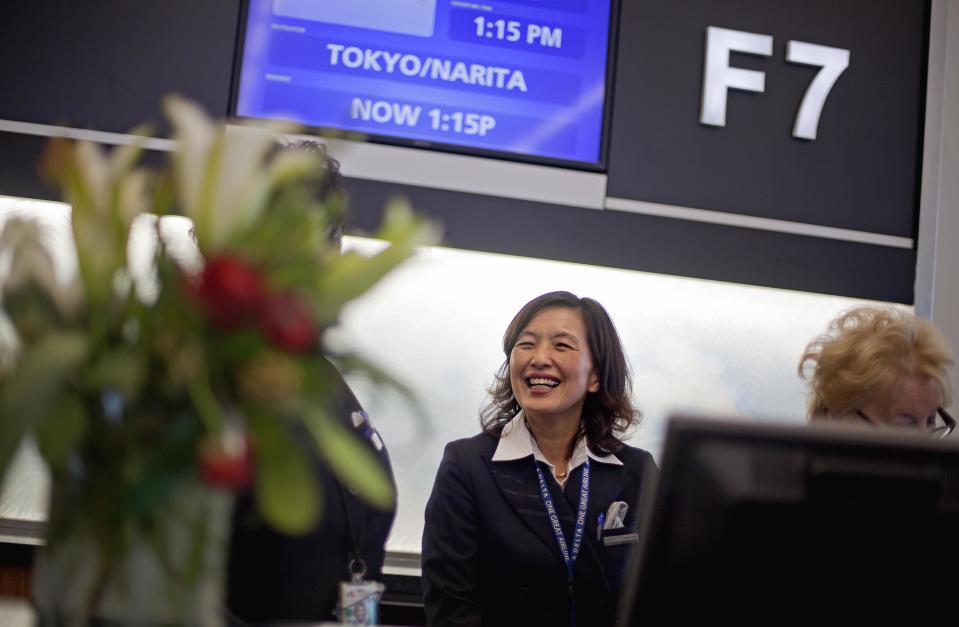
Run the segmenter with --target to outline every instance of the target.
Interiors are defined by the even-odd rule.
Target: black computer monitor
[[[855,619],[855,623],[906,615],[914,618],[909,624],[921,624],[941,613],[956,618],[953,590],[959,571],[959,446],[946,440],[934,441],[911,434],[809,426],[783,426],[682,417],[670,421],[656,494],[649,509],[641,514],[641,539],[627,573],[618,625],[685,625],[704,618],[719,624],[832,623],[838,617]]]

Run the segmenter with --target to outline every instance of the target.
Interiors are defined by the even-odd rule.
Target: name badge
[[[622,534],[607,536],[603,538],[603,543],[606,547],[624,544],[634,543],[638,542],[639,537],[637,533],[630,533],[628,534]]]
[[[374,581],[367,581],[363,579],[366,569],[365,563],[359,558],[351,559],[348,567],[351,574],[351,582],[341,582],[339,586],[339,601],[337,605],[337,614],[340,623],[355,625],[376,625],[379,621],[378,617],[379,601],[386,587],[382,583]]]
[[[340,583],[338,615],[340,623],[355,625],[373,625],[379,622],[378,616],[379,600],[385,588],[384,584],[374,581],[356,580]]]

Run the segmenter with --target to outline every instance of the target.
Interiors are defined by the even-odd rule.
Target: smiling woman
[[[538,425],[536,431],[577,432],[586,395],[598,391],[599,385],[590,353],[582,314],[576,309],[554,307],[540,311],[521,333],[511,352],[509,369],[510,383],[519,405],[524,407],[527,422]],[[561,449],[556,452],[561,456],[566,452]],[[565,475],[565,463],[561,468]]]
[[[587,381],[586,389],[580,390],[580,412],[575,412],[575,430],[582,429],[590,449],[595,453],[614,452],[622,446],[622,437],[639,422],[639,412],[632,405],[632,379],[619,336],[611,319],[603,306],[591,298],[579,298],[568,292],[552,292],[540,296],[527,303],[513,319],[503,337],[503,350],[507,358],[501,367],[490,390],[491,401],[482,411],[482,426],[488,434],[498,436],[523,408],[528,422],[531,412],[537,415],[537,407],[528,402],[534,400],[533,391],[528,384],[519,385],[513,374],[534,351],[529,345],[552,346],[547,370],[567,369],[571,360],[587,366],[596,381]],[[560,393],[549,398],[568,397],[568,386]],[[542,354],[535,356],[537,366],[541,364]],[[558,387],[562,380],[554,379]]]
[[[515,624],[606,625],[614,618],[625,553],[636,540],[636,513],[657,470],[648,452],[622,444],[623,433],[639,421],[631,400],[631,379],[618,333],[604,308],[596,301],[566,292],[552,292],[533,299],[514,317],[504,336],[503,347],[506,358],[490,391],[491,400],[482,413],[483,434],[448,444],[427,507],[423,546],[423,579],[427,617],[430,624],[509,625]]]

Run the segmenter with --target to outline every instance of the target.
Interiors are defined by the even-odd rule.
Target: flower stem
[[[210,386],[206,373],[200,373],[191,380],[189,386],[189,392],[192,403],[205,427],[208,433],[213,434],[219,433],[223,429],[224,420],[220,406]]]
[[[95,540],[98,556],[96,574],[86,610],[86,619],[92,622],[96,617],[104,596],[112,567],[112,563],[110,552],[106,547],[107,540],[97,533]]]

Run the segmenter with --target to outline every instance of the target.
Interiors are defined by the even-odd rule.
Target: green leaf
[[[193,376],[188,385],[189,397],[208,434],[218,434],[223,427],[224,419],[222,409],[212,389],[207,372]]]
[[[201,425],[192,411],[179,411],[167,408],[163,412],[166,424],[161,431],[151,435],[149,450],[143,453],[135,481],[129,483],[120,506],[121,510],[139,517],[157,516],[159,512],[166,510],[175,490],[193,475],[197,442],[202,432]]]
[[[429,425],[428,417],[429,413],[420,401],[414,390],[401,380],[369,359],[354,353],[344,353],[346,354],[327,355],[328,359],[335,363],[338,371],[343,374],[356,373],[368,379],[375,384],[376,389],[386,392],[391,389],[398,393],[409,409],[408,414],[414,418],[416,432],[426,436]]]
[[[176,191],[173,182],[172,174],[169,170],[165,169],[157,173],[158,177],[154,186],[154,199],[153,201],[154,213],[161,216],[170,213],[176,202]]]
[[[21,421],[15,421],[9,418],[5,417],[0,420],[0,484],[2,484],[2,480],[6,473],[7,468],[13,456],[18,449],[22,440],[25,428]]]
[[[42,418],[36,428],[36,434],[39,448],[44,458],[55,473],[64,469],[71,454],[79,448],[88,428],[87,416],[82,403],[74,395],[63,395],[53,411]]]
[[[333,421],[320,407],[320,403],[306,401],[300,409],[305,424],[312,435],[321,453],[342,482],[359,494],[362,498],[375,507],[382,509],[391,509],[395,503],[395,490],[381,462],[373,452],[359,441],[356,435]]]
[[[75,371],[87,355],[89,349],[87,339],[81,333],[50,332],[39,339],[36,344],[23,355],[16,369],[0,388],[0,474],[4,472],[24,433],[32,428],[43,418],[49,414],[59,399],[69,374]]]
[[[135,398],[144,382],[146,370],[145,355],[135,349],[123,347],[119,349],[106,352],[95,360],[85,374],[85,384],[90,387],[98,389],[112,388],[131,398]]]
[[[7,292],[3,298],[3,307],[17,331],[17,334],[25,344],[31,344],[52,329],[63,322],[54,303],[45,292],[34,284],[30,284]]]
[[[426,410],[419,403],[414,391],[406,384],[372,361],[355,353],[346,354],[331,354],[326,357],[337,364],[337,370],[343,374],[357,372],[368,378],[380,388],[387,387],[396,390],[405,400],[413,405],[420,414],[427,414]]]
[[[216,335],[206,341],[211,348],[209,359],[216,365],[220,364],[227,367],[250,360],[262,352],[266,346],[266,341],[260,332],[255,329],[242,329],[228,334]]]
[[[324,272],[317,277],[315,292],[318,296],[313,304],[321,323],[325,325],[332,322],[344,304],[362,295],[392,270],[414,253],[417,247],[436,243],[439,234],[435,225],[421,218],[416,217],[405,203],[394,200],[387,208],[382,229],[374,237],[390,241],[391,245],[373,256],[367,257],[354,252],[347,253],[329,262]]]
[[[294,441],[289,425],[275,416],[260,416],[250,420],[250,427],[254,434],[256,442],[257,485],[256,494],[259,510],[266,521],[278,531],[291,535],[302,535],[313,529],[321,516],[320,486],[314,475],[314,470],[307,454],[302,445]]]

